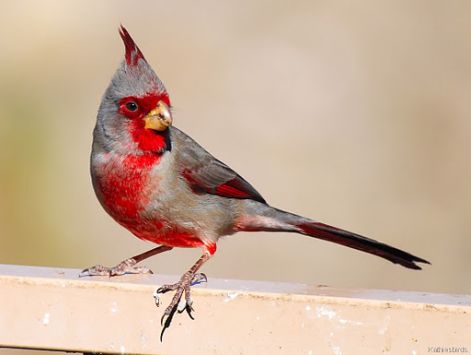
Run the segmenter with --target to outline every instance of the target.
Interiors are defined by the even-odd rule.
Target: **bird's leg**
[[[113,267],[107,267],[100,265],[96,265],[92,267],[86,269],[81,272],[79,276],[81,277],[88,276],[109,276],[109,277],[122,275],[127,274],[143,274],[148,273],[152,274],[153,272],[149,269],[145,267],[136,267],[135,265],[139,262],[152,256],[172,249],[172,247],[166,246],[160,246],[155,248],[148,251],[127,259],[123,261],[117,265]]]
[[[160,338],[161,342],[165,331],[171,324],[174,315],[177,310],[180,312],[186,311],[192,320],[194,319],[191,312],[193,311],[191,298],[190,297],[190,289],[192,285],[203,282],[207,280],[205,275],[201,273],[196,273],[205,262],[211,257],[211,253],[205,252],[198,260],[181,278],[177,283],[169,285],[164,285],[157,289],[154,295],[156,301],[156,305],[159,306],[160,293],[161,294],[171,291],[175,291],[175,294],[169,306],[165,310],[161,320],[163,327]],[[179,310],[179,305],[184,292],[185,293],[184,304]]]

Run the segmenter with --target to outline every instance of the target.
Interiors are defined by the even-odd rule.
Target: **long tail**
[[[315,221],[256,202],[248,202],[247,209],[248,215],[244,216],[238,226],[238,230],[253,231],[281,231],[301,233],[305,235],[339,244],[378,256],[388,260],[395,264],[399,264],[407,268],[420,270],[422,268],[415,263],[422,263],[431,264],[427,260],[420,258],[409,253],[375,240],[344,230],[325,224]]]

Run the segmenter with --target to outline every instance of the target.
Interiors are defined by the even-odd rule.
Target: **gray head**
[[[169,97],[164,85],[147,62],[140,50],[125,28],[121,26],[119,32],[125,46],[125,58],[115,73],[104,95],[98,112],[94,135],[93,150],[113,151],[123,153],[140,153],[147,150],[159,150],[162,141],[161,137],[172,122]]]

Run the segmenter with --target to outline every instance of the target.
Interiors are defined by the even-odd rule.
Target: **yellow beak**
[[[145,129],[152,129],[158,131],[164,131],[172,124],[173,120],[169,107],[163,101],[159,101],[156,108],[151,111],[144,117],[145,125]]]

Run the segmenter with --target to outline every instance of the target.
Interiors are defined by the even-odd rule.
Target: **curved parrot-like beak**
[[[158,131],[165,131],[172,124],[173,120],[170,110],[167,104],[162,101],[157,102],[157,106],[144,117],[145,127],[146,129],[150,129]]]

